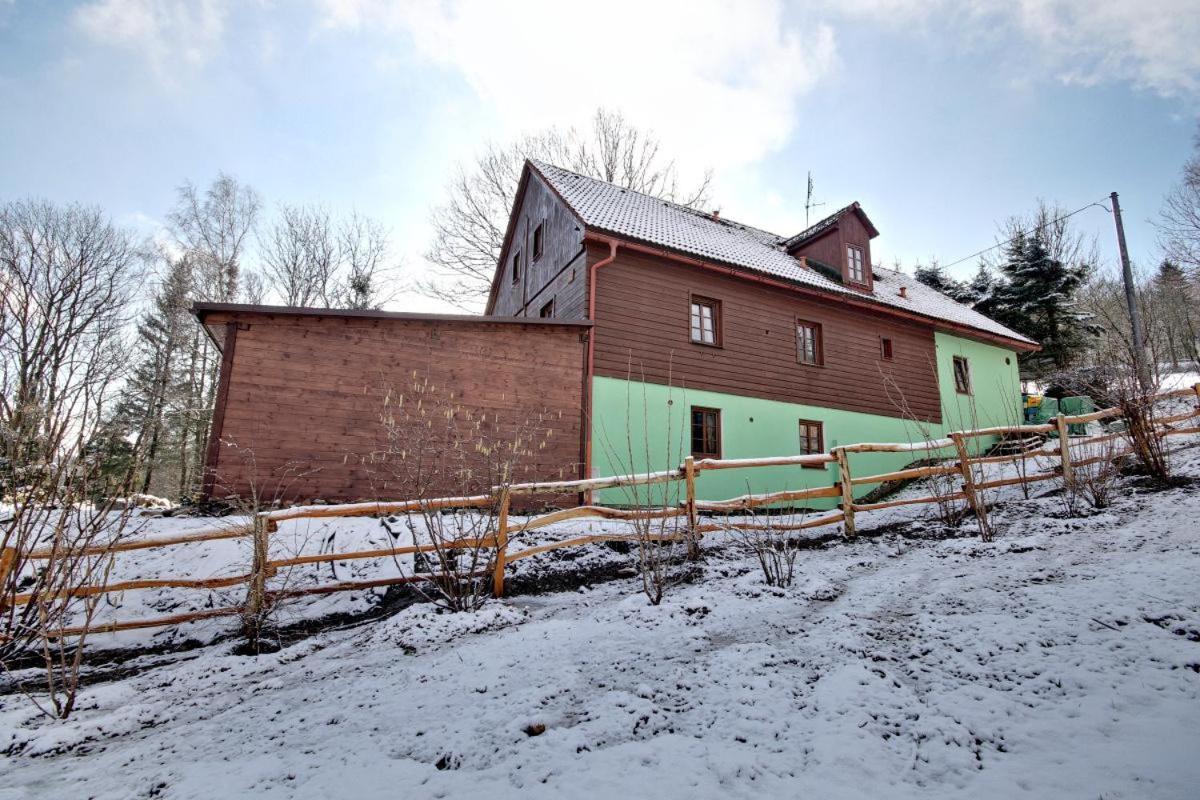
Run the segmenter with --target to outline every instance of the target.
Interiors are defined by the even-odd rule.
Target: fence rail
[[[321,563],[391,557],[451,549],[484,548],[496,550],[491,576],[495,595],[502,595],[507,564],[561,548],[648,538],[637,534],[605,533],[580,536],[510,552],[511,537],[565,521],[587,518],[630,521],[687,517],[686,533],[651,535],[648,539],[678,541],[724,529],[721,524],[699,523],[699,512],[730,514],[804,500],[839,498],[838,509],[821,517],[786,525],[738,524],[742,529],[800,530],[842,524],[848,537],[855,535],[855,514],[918,504],[966,502],[979,518],[981,533],[989,536],[981,491],[1060,478],[1070,481],[1073,469],[1130,454],[1130,449],[1075,460],[1070,450],[1125,439],[1123,432],[1070,439],[1067,426],[1119,417],[1122,409],[1114,408],[1073,416],[1060,415],[1051,423],[1023,426],[1000,426],[952,432],[942,439],[909,443],[858,443],[835,447],[828,453],[740,459],[687,459],[676,469],[608,477],[495,486],[486,494],[401,501],[302,506],[260,512],[250,518],[211,529],[170,537],[143,539],[85,548],[74,555],[104,556],[137,550],[186,546],[194,543],[252,537],[255,555],[250,573],[205,579],[175,578],[132,580],[69,588],[63,595],[94,596],[150,588],[210,589],[249,585],[247,603],[144,619],[115,621],[56,631],[61,636],[156,627],[252,612],[273,600],[435,580],[445,576],[430,573],[294,588],[267,589],[266,582],[282,568]],[[269,536],[288,521],[494,508],[498,522],[495,536],[381,549],[269,559]],[[789,466],[821,466],[837,463],[839,479],[833,486],[748,494],[719,501],[696,500],[696,479],[704,471]],[[622,508],[591,504],[551,511],[513,524],[508,517],[513,495],[579,493],[612,488],[642,487],[683,482],[686,498],[680,505]],[[958,475],[962,485],[944,494],[856,503],[852,487]],[[957,453],[954,461],[863,476],[852,476],[849,454],[872,453],[925,453],[931,458],[950,449]],[[965,442],[981,437],[1057,432],[1058,443],[1008,455],[970,456]],[[1193,411],[1154,419],[1158,437],[1200,433],[1200,424],[1180,428],[1177,423],[1200,419],[1200,383],[1190,388],[1161,393],[1147,399],[1151,402],[1194,395],[1197,402]],[[1056,459],[1057,468],[1010,478],[976,481],[976,466],[1017,462],[1036,458]],[[0,552],[0,587],[4,587],[17,559],[12,547]],[[24,555],[24,561],[51,560],[60,555],[52,549],[35,549]],[[0,602],[18,606],[35,600],[30,594],[16,594]],[[471,577],[487,578],[489,573],[474,573]]]

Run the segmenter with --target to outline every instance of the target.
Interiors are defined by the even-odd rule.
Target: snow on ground
[[[1192,798],[1200,776],[1200,448],[1195,443],[1176,458],[1187,485],[1157,492],[1136,478],[1127,481],[1113,509],[1068,518],[1050,480],[1023,502],[1017,488],[997,495],[995,543],[978,542],[969,520],[948,539],[918,506],[860,516],[862,531],[888,523],[890,532],[802,552],[793,589],[770,589],[745,554],[711,540],[700,581],[671,588],[662,606],[649,606],[633,578],[492,603],[476,615],[439,614],[426,604],[410,606],[385,619],[314,635],[270,655],[240,656],[229,641],[150,660],[133,676],[88,685],[75,715],[65,725],[38,718],[20,695],[0,697],[1,798],[68,797],[453,797],[958,797]],[[572,551],[578,560],[529,558],[518,567],[543,571],[628,562],[630,557],[601,546]],[[218,542],[193,571],[206,574],[235,568],[245,543]],[[336,527],[339,551],[388,534],[374,520]],[[296,549],[319,547],[333,527],[294,531]],[[322,600],[341,610],[371,605],[374,594]],[[204,521],[153,520],[156,536]],[[298,605],[291,613],[309,617],[322,609]]]

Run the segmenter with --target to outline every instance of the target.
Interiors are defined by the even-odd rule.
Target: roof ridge
[[[776,238],[781,245],[787,237],[768,230],[722,216],[714,219],[711,213],[642,191],[622,186],[618,184],[568,169],[537,158],[527,158],[546,178],[543,168],[548,168],[590,181],[612,187],[622,192],[635,194],[653,201],[662,203],[684,213],[688,213],[721,224],[731,225],[758,232]]]

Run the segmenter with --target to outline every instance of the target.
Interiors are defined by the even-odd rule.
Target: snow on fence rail
[[[246,585],[250,587],[245,604],[136,620],[120,620],[58,631],[63,636],[173,625],[224,616],[253,615],[275,599],[436,580],[445,576],[431,573],[294,588],[268,589],[266,583],[280,568],[329,562],[386,557],[465,548],[488,548],[497,551],[491,575],[495,596],[503,595],[506,564],[553,550],[611,541],[664,540],[678,541],[723,529],[721,524],[700,524],[699,512],[730,513],[810,499],[839,498],[839,509],[818,518],[787,525],[741,524],[744,529],[801,530],[841,523],[848,538],[856,534],[856,514],[908,505],[965,501],[978,518],[983,536],[990,537],[980,491],[1059,478],[1071,482],[1073,468],[1129,455],[1130,448],[1073,462],[1070,448],[1125,439],[1123,432],[1069,439],[1068,426],[1121,416],[1121,408],[1112,408],[1075,416],[1059,415],[1053,423],[994,427],[953,432],[940,439],[914,443],[859,443],[836,447],[826,454],[734,459],[686,459],[677,469],[588,479],[515,484],[493,487],[488,494],[418,500],[295,507],[259,512],[246,521],[174,537],[128,541],[85,548],[79,555],[105,555],[141,549],[166,548],[222,539],[252,537],[255,551],[250,571],[244,574],[205,579],[169,578],[125,581],[65,589],[71,596],[91,596],[150,588],[210,589]],[[359,551],[269,558],[269,538],[281,522],[304,519],[341,518],[469,508],[494,508],[498,521],[496,534],[482,538]],[[839,480],[832,486],[744,495],[720,501],[697,501],[695,479],[701,471],[786,466],[819,466],[836,462]],[[618,508],[589,504],[549,512],[513,525],[508,518],[513,495],[581,493],[610,488],[639,487],[678,482],[685,483],[685,501],[677,506]],[[592,534],[509,552],[510,537],[565,521],[589,517],[613,520],[642,520],[687,517],[686,534]],[[869,503],[854,502],[852,487],[958,474],[963,478],[959,490],[948,493]],[[927,453],[931,457],[950,448],[958,455],[954,462],[913,467],[867,476],[852,476],[849,453]],[[1007,455],[970,457],[966,442],[977,437],[1057,432],[1057,443]],[[1159,437],[1200,433],[1200,424],[1176,428],[1176,423],[1200,419],[1200,384],[1152,396],[1152,402],[1195,395],[1198,402],[1192,411],[1155,419]],[[977,465],[1009,463],[1044,457],[1057,458],[1058,468],[1002,479],[977,482],[974,470]],[[0,587],[4,586],[15,561],[13,547],[0,554]],[[49,560],[57,556],[51,548],[28,552],[25,560]],[[17,594],[0,602],[19,606],[34,599],[28,594]],[[488,577],[484,572],[468,577]]]

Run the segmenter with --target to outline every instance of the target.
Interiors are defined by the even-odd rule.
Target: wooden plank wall
[[[214,471],[211,498],[248,497],[254,487],[266,499],[347,501],[363,499],[408,499],[420,494],[405,470],[390,463],[383,419],[385,395],[407,403],[395,417],[402,426],[415,423],[415,386],[428,384],[422,402],[439,410],[425,417],[437,424],[441,413],[451,408],[480,420],[479,438],[486,442],[532,424],[531,417],[545,413],[548,436],[520,466],[518,480],[581,478],[581,411],[586,327],[558,325],[304,316],[261,313],[211,313],[205,323],[211,328],[235,320],[239,325],[216,459],[208,464]],[[447,482],[426,488],[438,494],[462,494],[464,485]]]
[[[502,256],[502,267],[495,303],[487,313],[500,316],[522,316],[537,317],[541,308],[553,298],[555,306],[555,318],[584,319],[586,315],[586,278],[584,274],[583,233],[578,220],[536,173],[531,171],[524,193],[517,199],[516,220],[512,239]],[[539,223],[544,224],[544,247],[542,257],[533,260],[533,231]],[[524,258],[524,268],[520,281],[512,282],[512,256],[519,248]]]
[[[817,301],[774,288],[681,265],[662,258],[619,250],[617,260],[598,271],[595,329],[595,374],[622,379],[631,376],[657,383],[896,417],[905,417],[904,402],[919,419],[941,422],[933,328],[837,305],[837,300]],[[693,293],[722,301],[723,346],[718,348],[689,342],[689,295]],[[822,324],[824,365],[816,367],[797,363],[794,325],[797,317]],[[894,361],[881,360],[880,336],[893,339]],[[589,246],[589,264],[607,256],[607,248]]]

